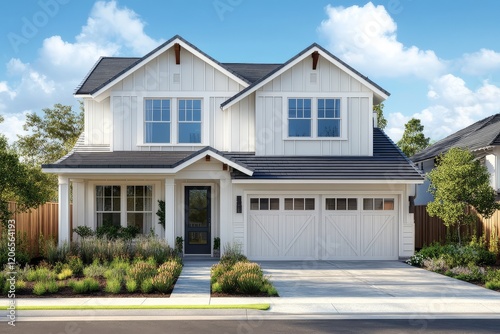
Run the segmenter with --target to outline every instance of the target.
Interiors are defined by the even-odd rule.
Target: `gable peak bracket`
[[[179,65],[180,63],[180,53],[181,47],[179,43],[175,43],[174,47],[175,55],[175,59],[176,65]]]
[[[317,66],[319,58],[319,53],[318,51],[314,51],[311,56],[313,60],[312,65],[312,69],[315,70],[317,69]]]

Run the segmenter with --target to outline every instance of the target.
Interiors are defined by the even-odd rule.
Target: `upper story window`
[[[316,99],[296,98],[290,98],[288,101],[288,138],[294,138],[298,137],[307,138],[338,138],[342,137],[341,98],[320,98]]]
[[[188,100],[182,99],[178,101],[178,143],[201,143],[201,100]]]
[[[288,133],[289,137],[311,137],[311,99],[289,99],[288,116]]]
[[[318,137],[340,137],[340,99],[318,99],[318,118],[317,122],[318,126]]]
[[[145,99],[145,143],[170,143],[171,121],[170,104],[170,100],[152,99]]]

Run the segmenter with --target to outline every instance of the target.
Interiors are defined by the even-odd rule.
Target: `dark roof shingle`
[[[254,172],[253,176],[249,176],[237,170],[233,170],[232,175],[233,179],[272,179],[295,180],[368,180],[387,181],[391,180],[406,181],[423,181],[423,176],[413,163],[409,161],[384,132],[378,129],[374,129],[374,156],[257,156],[253,153],[229,152],[220,152],[208,147],[199,151],[167,152],[124,151],[92,153],[86,152],[76,152],[56,163],[41,166],[46,169],[59,168],[72,168],[76,169],[97,168],[173,168],[201,153],[208,150],[215,152],[241,166]]]
[[[500,114],[495,114],[477,122],[448,136],[423,150],[411,157],[412,161],[417,162],[428,160],[436,157],[454,147],[466,148],[472,151],[496,145],[500,145]]]

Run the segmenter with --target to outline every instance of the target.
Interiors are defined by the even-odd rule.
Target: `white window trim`
[[[209,118],[206,116],[209,112],[209,99],[199,96],[151,96],[142,96],[138,97],[138,128],[139,126],[137,145],[139,147],[170,147],[174,146],[185,147],[202,147],[209,146],[207,133],[209,133],[208,122]],[[157,99],[170,100],[170,137],[170,143],[147,143],[145,140],[145,99]],[[179,143],[178,132],[179,127],[178,116],[179,109],[178,106],[179,100],[200,100],[202,109],[201,112],[201,143]]]
[[[127,217],[127,199],[126,186],[152,186],[152,227],[155,232],[155,234],[161,236],[163,232],[161,226],[158,222],[158,218],[156,214],[159,208],[158,205],[158,200],[162,198],[160,191],[161,191],[161,184],[157,181],[135,181],[125,182],[121,180],[113,181],[109,180],[89,182],[88,187],[90,197],[89,210],[91,225],[94,230],[97,228],[96,193],[96,186],[121,186],[120,195],[120,222],[122,227],[126,227]]]
[[[283,96],[284,100],[283,107],[283,141],[344,141],[348,140],[348,109],[347,111],[348,98],[344,96],[328,96],[320,95],[314,96],[292,95]],[[289,100],[292,99],[311,99],[311,137],[289,137],[289,119],[288,114]],[[339,137],[318,137],[318,99],[340,99],[340,122],[341,132]]]

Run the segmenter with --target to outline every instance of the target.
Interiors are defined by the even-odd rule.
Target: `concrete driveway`
[[[281,297],[310,298],[326,297],[369,298],[391,297],[424,298],[475,298],[500,299],[500,293],[422,269],[410,266],[402,262],[396,261],[266,261],[260,263],[266,274],[271,276],[271,280]]]

